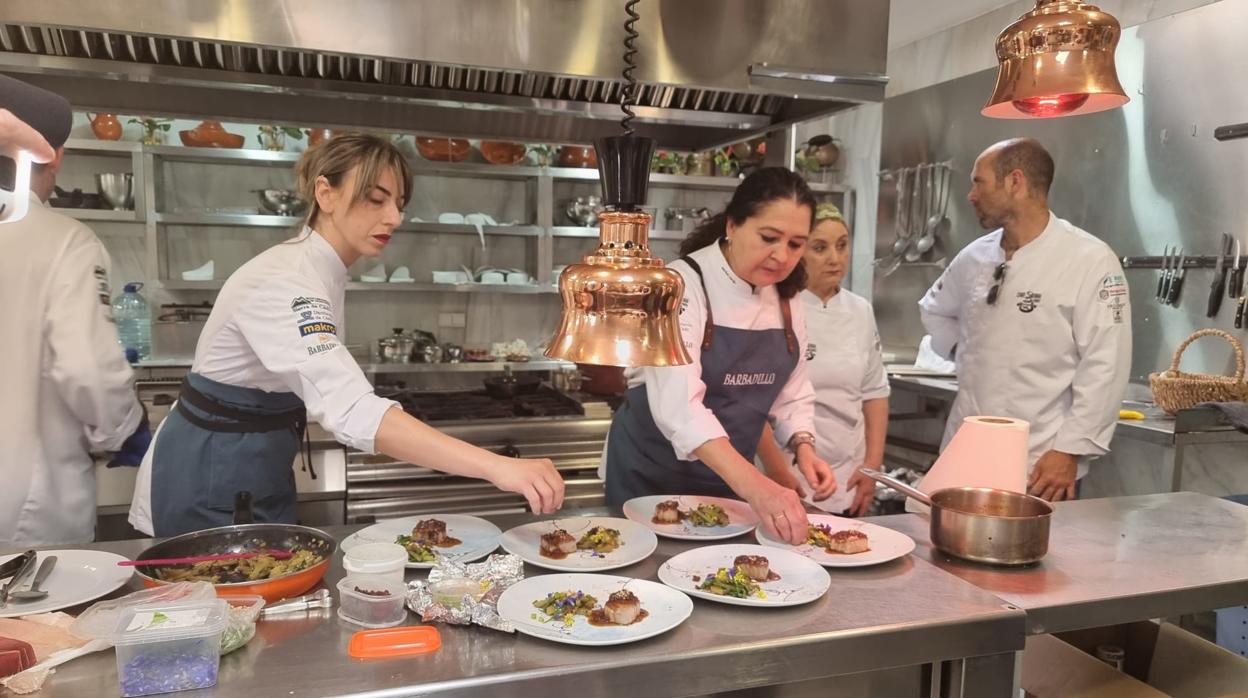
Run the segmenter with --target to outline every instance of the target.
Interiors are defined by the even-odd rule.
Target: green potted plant
[[[260,125],[257,139],[263,149],[270,151],[283,151],[285,147],[285,141],[287,137],[297,140],[302,140],[304,135],[302,131],[295,127],[271,125]]]
[[[165,134],[170,130],[173,120],[169,118],[137,117],[128,119],[128,124],[139,124],[143,130],[142,144],[146,145],[163,145],[165,142]]]
[[[722,148],[715,151],[714,156],[714,162],[717,173],[721,176],[736,176],[739,172],[739,164],[736,158],[728,148]]]

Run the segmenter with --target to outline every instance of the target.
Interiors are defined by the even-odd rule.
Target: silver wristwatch
[[[809,444],[813,449],[815,446],[815,436],[809,432],[801,431],[793,434],[788,443],[788,449],[795,453],[798,446],[804,443]]]

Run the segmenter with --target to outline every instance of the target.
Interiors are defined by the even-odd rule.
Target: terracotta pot
[[[122,139],[123,127],[117,118],[115,114],[107,114],[101,113],[93,116],[89,114],[91,127],[94,134],[97,139],[114,141]]]
[[[314,129],[307,129],[305,132],[308,138],[308,146],[311,147],[331,138],[337,134],[336,130],[325,128],[318,128]]]
[[[521,143],[503,142],[482,140],[479,148],[485,160],[495,165],[514,165],[527,155],[527,147]]]
[[[570,167],[593,168],[597,168],[597,158],[595,149],[592,147],[574,146],[562,146],[559,150],[557,156],[557,164],[561,167]]]
[[[227,132],[219,121],[205,120],[193,129],[178,131],[183,144],[190,147],[240,148],[243,144],[245,138],[241,135]]]
[[[471,146],[468,140],[461,139],[417,137],[414,141],[421,156],[428,160],[457,162],[466,159],[471,151]]]

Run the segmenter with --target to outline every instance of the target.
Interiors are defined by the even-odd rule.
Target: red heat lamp
[[[992,96],[981,112],[985,117],[1009,119],[1048,118],[1092,113],[1121,107],[1129,101],[1117,77],[1114,53],[1121,34],[1121,27],[1117,19],[1095,6],[1073,0],[1037,0],[1035,9],[1023,15],[1000,34],[996,43],[999,71]]]

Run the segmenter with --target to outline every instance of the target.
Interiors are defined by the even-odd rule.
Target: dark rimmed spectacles
[[[987,304],[991,306],[995,304],[998,299],[1005,275],[1007,263],[1002,261],[995,269],[992,277],[994,282],[987,295]]]

